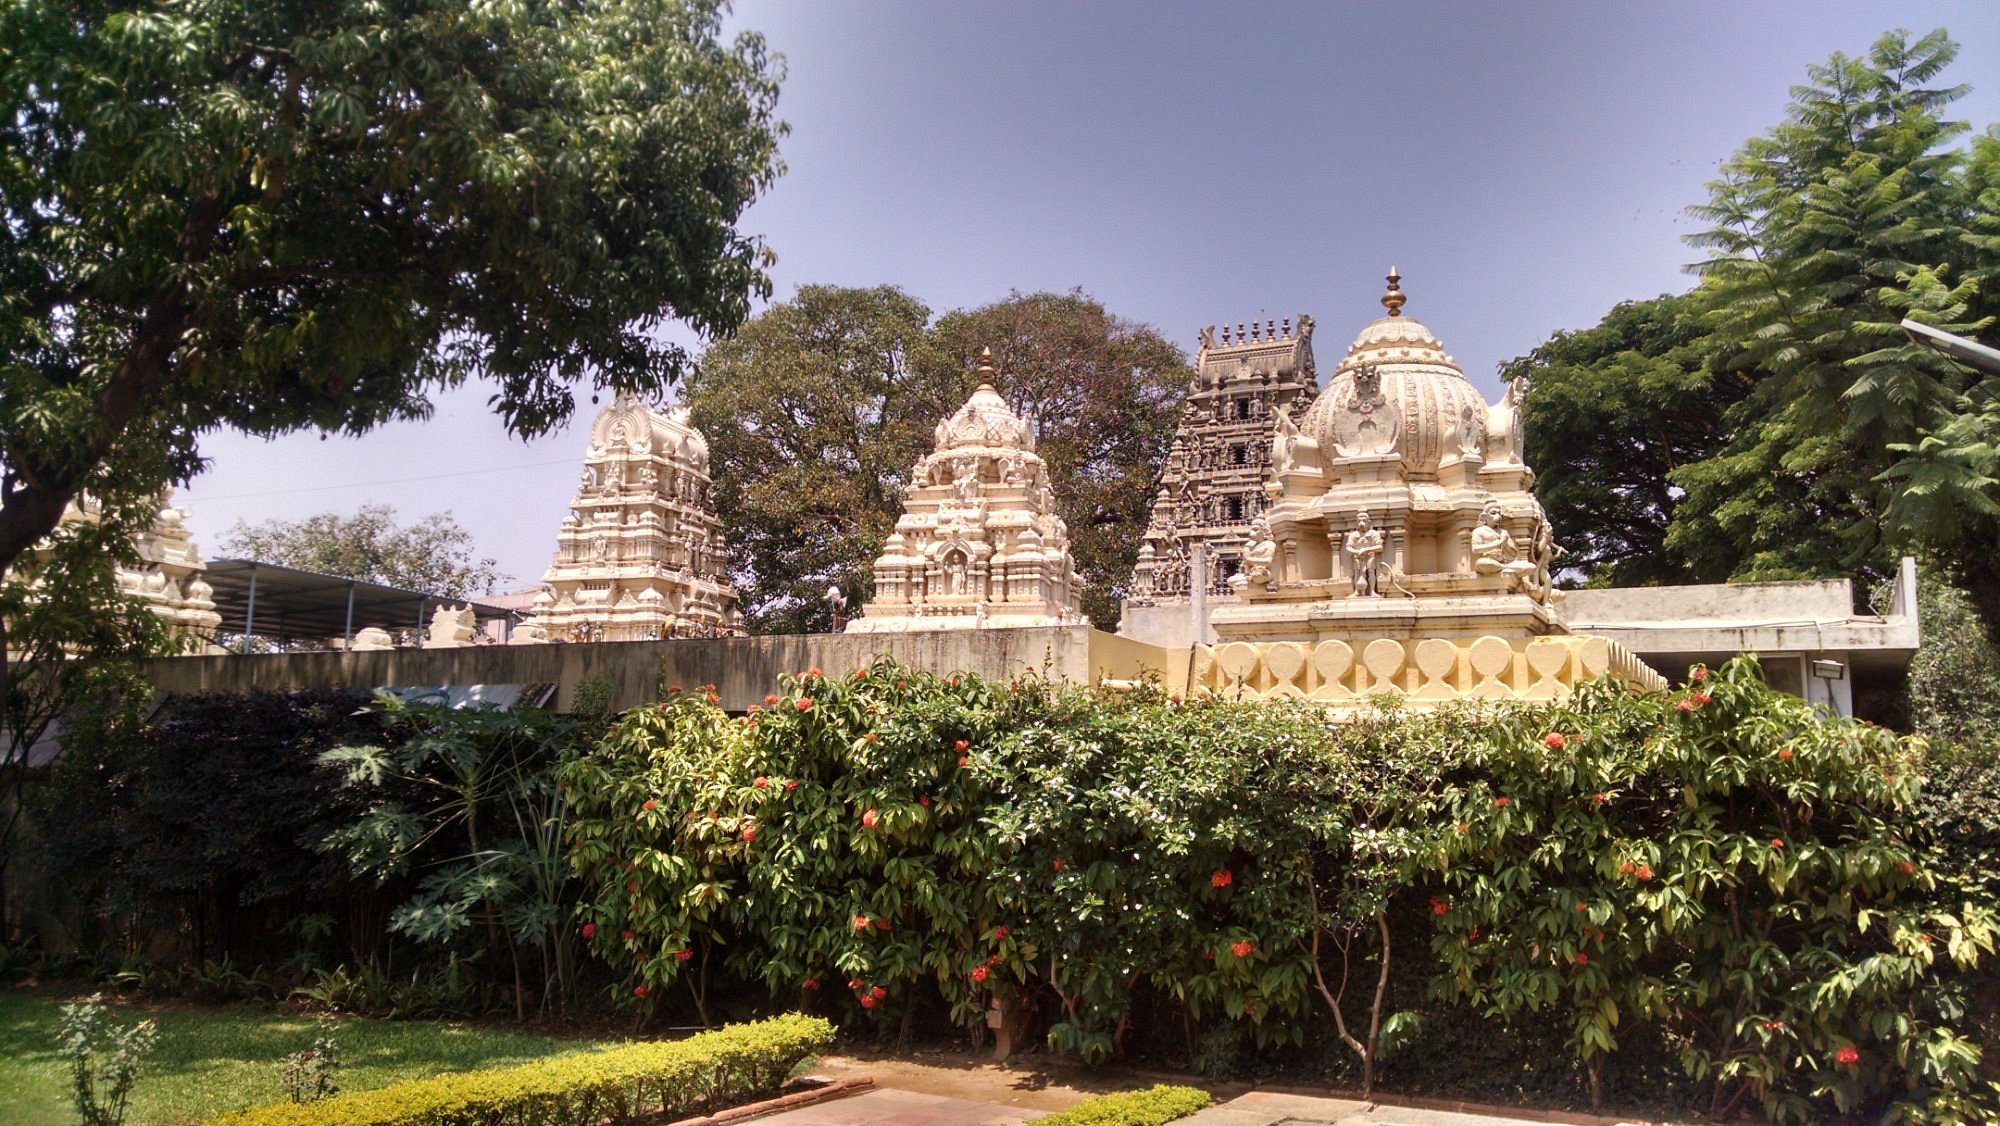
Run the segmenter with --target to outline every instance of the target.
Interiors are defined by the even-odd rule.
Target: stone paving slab
[[[755,1120],[758,1126],[1017,1126],[1043,1116],[1046,1112],[890,1088],[877,1088],[852,1096],[806,1106]]]
[[[1545,1122],[1523,1119],[1448,1111],[1369,1104],[1361,1101],[1269,1092],[1251,1092],[1228,1102],[1210,1107],[1178,1122],[1177,1126],[1546,1126]]]

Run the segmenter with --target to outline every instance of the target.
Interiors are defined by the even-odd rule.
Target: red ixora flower
[[[756,835],[756,829],[753,827],[745,827],[742,832],[742,840],[747,843],[754,842]]]
[[[1054,872],[1062,872],[1064,869],[1064,861],[1060,858],[1055,858],[1052,865]]]
[[[884,987],[877,985],[870,990],[870,995],[878,1000],[885,998],[887,992]]]
[[[865,915],[857,915],[854,920],[853,925],[854,929],[858,931],[864,931],[870,928],[870,922]]]
[[[626,886],[629,893],[637,894],[638,890],[638,883],[635,881],[628,881]]]
[[[961,738],[955,741],[953,745],[954,750],[962,753],[969,750],[969,740]]]
[[[763,701],[765,706],[769,706],[777,704],[780,698],[775,694],[767,694]]]
[[[1648,881],[1653,878],[1653,870],[1647,865],[1641,864],[1636,866],[1633,874],[1640,881]]]
[[[1218,869],[1211,875],[1211,883],[1213,887],[1218,888],[1229,887],[1233,882],[1233,875],[1228,869]]]
[[[1785,842],[1780,838],[1773,838],[1770,842],[1771,848],[1782,850],[1785,846]]]
[[[1700,706],[1708,704],[1712,698],[1710,694],[1704,691],[1692,693],[1689,699],[1696,706]]]
[[[1695,706],[1691,700],[1687,699],[1682,699],[1674,704],[1675,710],[1683,713],[1692,711]]]
[[[969,759],[967,755],[960,755],[958,759],[958,765],[961,769],[968,765]]]
[[[920,795],[918,800],[921,806],[927,807],[931,805],[931,798],[927,795]]]
[[[850,979],[848,983],[849,990],[860,991],[865,983],[861,978]]]
[[[819,982],[813,978],[808,978],[803,980],[801,984],[803,989],[808,990],[817,990],[819,987]]]
[[[634,987],[633,994],[636,998],[644,999],[648,993],[648,986],[641,984]]]
[[[1703,682],[1709,677],[1709,672],[1704,666],[1696,666],[1690,670],[1690,679],[1697,683]]]
[[[1573,957],[1574,963],[1579,966],[1585,966],[1589,964],[1589,958],[1586,953],[1579,951]]]
[[[766,776],[759,776],[753,780],[753,787],[760,789],[768,788],[769,780]]]
[[[808,710],[813,706],[813,700],[809,697],[802,697],[796,703],[797,710],[801,712]]]
[[[877,733],[873,732],[868,732],[863,737],[863,741],[870,744],[876,743],[878,739]]]
[[[1446,900],[1433,896],[1430,900],[1430,904],[1434,915],[1441,916],[1447,914],[1450,908],[1449,904]]]
[[[994,928],[993,936],[996,940],[1006,938],[1010,932],[1008,926],[1002,925]]]
[[[808,678],[818,678],[823,676],[822,670],[816,666],[809,669],[805,675]]]
[[[1506,796],[1495,797],[1494,806],[1504,808],[1511,805],[1511,799]]]
[[[875,1007],[877,1003],[877,999],[872,995],[863,995],[860,999],[860,1003],[864,1009],[871,1009]]]
[[[1778,751],[1777,756],[1781,761],[1789,762],[1794,756],[1794,752],[1792,748],[1788,746],[1782,748]]]
[[[1465,835],[1469,833],[1470,826],[1466,823],[1461,822],[1456,824],[1456,832],[1460,835]]]
[[[582,937],[587,941],[592,940],[597,930],[596,923],[585,923],[581,929]]]
[[[1550,732],[1545,738],[1544,742],[1546,746],[1552,749],[1560,749],[1564,747],[1567,741],[1561,733],[1557,732]]]
[[[634,932],[631,929],[621,930],[620,936],[623,941],[630,942],[636,937]]]
[[[1255,952],[1256,946],[1254,942],[1246,941],[1240,941],[1231,945],[1231,950],[1234,955],[1240,958],[1246,957]]]
[[[1842,1065],[1851,1066],[1858,1063],[1860,1057],[1857,1049],[1851,1046],[1842,1046],[1835,1054],[1836,1062]]]
[[[642,810],[649,811],[656,809],[658,805],[657,801],[648,798],[642,805]]]
[[[675,953],[674,957],[680,962],[687,962],[691,960],[694,955],[692,950],[683,949]]]
[[[1600,792],[1593,794],[1591,799],[1592,803],[1598,805],[1606,804],[1609,801],[1607,793]]]
[[[1896,868],[1899,873],[1906,876],[1914,874],[1914,865],[1911,861],[1905,860],[1897,863]]]
[[[796,780],[787,780],[784,784],[784,788],[787,792],[794,791],[799,787],[800,783]]]
[[[1767,1031],[1779,1031],[1785,1028],[1785,1022],[1780,1019],[1768,1019],[1763,1022],[1763,1028]]]
[[[879,821],[879,815],[877,810],[873,809],[869,809],[862,814],[861,822],[865,828],[875,828]]]
[[[1244,1006],[1244,1011],[1246,1015],[1253,1016],[1258,1012],[1258,1006],[1253,1002],[1246,1002]]]
[[[989,972],[986,966],[977,966],[970,973],[971,979],[976,982],[983,982],[987,980]]]

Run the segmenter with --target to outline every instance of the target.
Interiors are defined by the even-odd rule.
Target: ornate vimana
[[[528,620],[513,630],[512,642],[645,640],[726,635],[740,633],[735,590],[722,578],[727,551],[712,504],[708,441],[689,422],[685,408],[666,414],[651,409],[630,394],[620,394],[596,416],[577,493],[560,527],[556,554]]]
[[[1199,682],[1269,695],[1303,695],[1337,701],[1387,690],[1421,701],[1472,697],[1552,697],[1583,680],[1610,674],[1646,681],[1655,674],[1605,639],[1566,636],[1550,574],[1561,552],[1531,487],[1535,475],[1522,458],[1522,381],[1511,384],[1499,403],[1488,405],[1426,326],[1402,313],[1406,299],[1393,268],[1382,301],[1387,313],[1362,330],[1303,419],[1279,415],[1271,437],[1266,508],[1256,519],[1231,583],[1238,599],[1213,609],[1210,623],[1221,643],[1196,649]]]
[[[172,505],[170,488],[160,493],[157,513],[151,527],[133,536],[133,545],[139,560],[137,566],[115,565],[115,579],[122,593],[143,603],[151,612],[165,620],[174,632],[211,644],[221,623],[210,585],[204,580],[205,564],[186,527],[187,510]],[[66,507],[62,521],[99,521],[99,503],[86,493]]]
[[[914,466],[904,510],[873,569],[875,595],[845,628],[851,633],[1081,625],[1080,586],[1069,551],[1066,524],[1056,513],[1045,463],[1035,452],[1031,430],[997,392],[990,350],[981,354],[978,386],[968,401],[936,430],[936,449]]]
[[[1264,483],[1270,471],[1271,438],[1282,417],[1296,415],[1317,389],[1311,342],[1313,318],[1301,313],[1294,328],[1293,319],[1222,328],[1219,341],[1213,325],[1202,332],[1186,406],[1171,444],[1125,604],[1128,618],[1147,607],[1185,607],[1190,594],[1190,557],[1194,543],[1204,544],[1209,595],[1229,596],[1228,579],[1236,573],[1255,521],[1268,503]]]

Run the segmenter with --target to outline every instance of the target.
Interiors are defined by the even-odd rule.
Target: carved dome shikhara
[[[703,472],[708,470],[709,452],[706,437],[692,426],[688,409],[681,406],[666,413],[651,410],[630,392],[620,392],[593,422],[590,434],[590,450],[596,453],[622,451],[637,454],[656,453],[669,459],[686,460]]]
[[[1391,311],[1362,329],[1299,427],[1330,457],[1364,456],[1398,450],[1405,472],[1414,480],[1434,480],[1444,459],[1484,453],[1488,406],[1434,334],[1419,321],[1400,314],[1403,299],[1394,270],[1384,303]]]
[[[971,448],[1001,448],[1033,452],[1034,442],[1028,423],[1012,411],[993,385],[995,373],[989,349],[983,350],[978,371],[980,383],[969,399],[948,419],[941,423],[936,432],[937,451]]]

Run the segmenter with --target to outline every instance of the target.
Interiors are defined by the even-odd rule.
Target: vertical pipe
[[[347,586],[346,611],[343,632],[343,651],[347,651],[351,647],[352,633],[352,621],[354,605],[355,583],[350,579]]]
[[[253,560],[251,564],[247,598],[246,617],[241,652],[245,654],[249,653],[254,622],[257,586],[257,564]]]

